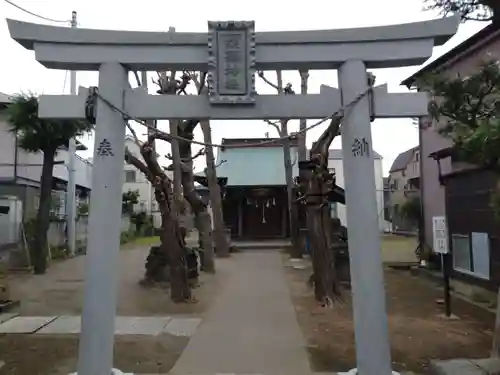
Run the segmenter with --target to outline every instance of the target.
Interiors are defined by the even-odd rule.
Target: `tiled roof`
[[[228,178],[227,186],[286,186],[283,156],[283,148],[278,144],[276,147],[262,147],[226,148],[218,153],[217,158],[217,164],[221,165],[217,169],[217,176]],[[295,161],[298,156],[298,148],[292,147],[291,159],[294,164],[292,168],[293,176],[298,176],[298,165]],[[227,161],[221,164],[222,159]]]
[[[406,169],[406,168],[408,164],[411,160],[415,151],[418,150],[418,146],[417,146],[403,152],[399,154],[394,161],[389,171],[389,173],[391,173],[397,171]]]

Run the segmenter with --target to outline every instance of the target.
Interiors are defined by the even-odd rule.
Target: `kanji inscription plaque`
[[[209,22],[209,65],[208,80],[209,96],[211,104],[255,104],[255,34],[253,21],[229,21],[227,22]]]

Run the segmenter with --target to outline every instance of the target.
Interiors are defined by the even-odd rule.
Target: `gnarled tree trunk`
[[[207,211],[207,207],[195,189],[192,165],[192,157],[191,142],[179,140],[179,152],[182,165],[181,171],[183,192],[185,198],[191,206],[195,217],[195,222],[200,236],[204,254],[204,270],[207,272],[215,272],[213,257],[214,252],[213,247],[210,216]],[[184,139],[193,140],[194,136],[193,131],[198,121],[189,121],[178,124],[178,135]]]
[[[184,237],[178,222],[174,209],[174,202],[171,182],[157,162],[156,155],[151,145],[157,135],[152,135],[141,147],[141,151],[145,164],[126,150],[125,160],[141,171],[152,184],[161,214],[162,228],[160,236],[161,244],[159,251],[155,252],[152,250],[149,255],[146,266],[145,283],[152,283],[160,281],[165,281],[165,267],[169,266],[171,299],[175,302],[182,302],[190,300],[192,297],[188,280],[186,256],[184,242]]]
[[[331,220],[329,206],[327,197],[329,188],[327,183],[329,179],[328,162],[328,149],[336,135],[339,135],[340,119],[333,119],[331,124],[314,144],[311,150],[309,165],[309,170],[303,171],[300,184],[304,187],[307,205],[307,225],[311,248],[313,268],[313,279],[315,291],[315,298],[325,306],[331,306],[335,300],[340,297],[340,289],[336,273],[334,248],[332,247]]]

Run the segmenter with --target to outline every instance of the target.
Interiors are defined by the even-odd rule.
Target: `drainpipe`
[[[69,256],[74,256],[76,252],[76,182],[75,169],[76,147],[76,140],[73,136],[68,143],[68,152],[69,156],[68,167],[68,179],[66,189],[66,207],[67,237],[69,252]],[[70,71],[70,87],[71,95],[76,95],[76,71]],[[77,28],[77,14],[74,10],[72,13],[71,28]]]
[[[18,138],[16,134],[15,136],[15,141],[14,160],[14,169],[13,182],[15,185],[17,181],[18,155]]]
[[[419,153],[419,184],[420,212],[418,226],[418,249],[420,250],[420,254],[423,255],[426,247],[425,228],[425,221],[424,188],[424,178],[423,157],[422,134],[423,130],[422,121],[422,116],[418,122]]]

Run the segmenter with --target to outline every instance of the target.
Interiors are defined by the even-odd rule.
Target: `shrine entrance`
[[[341,118],[346,203],[358,373],[363,374],[391,375],[391,361],[380,245],[370,121],[376,118],[418,117],[427,115],[427,98],[425,93],[387,93],[387,85],[370,87],[366,69],[390,68],[423,64],[432,54],[433,47],[444,43],[457,31],[459,19],[455,17],[410,24],[338,30],[271,32],[254,33],[254,22],[209,22],[209,33],[171,33],[68,29],[8,20],[11,37],[27,48],[34,50],[36,59],[48,68],[99,71],[99,87],[91,90],[82,89],[77,96],[40,96],[39,116],[43,118],[82,119],[89,115],[89,102],[97,106],[93,176],[84,301],[78,375],[109,374],[112,368],[116,298],[117,260],[120,243],[121,186],[124,157],[125,123],[128,119],[165,119],[170,120],[201,119],[242,120],[318,119]],[[257,95],[255,88],[255,74],[257,70],[293,70],[338,69],[340,89],[322,85],[319,95]],[[131,89],[128,80],[129,71],[163,71],[167,70],[208,72],[208,94],[197,96],[148,95],[142,88]],[[260,197],[253,216],[258,217],[257,206],[266,209],[269,202]]]
[[[242,237],[250,239],[264,239],[282,237],[286,236],[288,228],[286,218],[287,210],[286,191],[281,188],[274,188],[265,187],[261,188],[248,189],[248,194],[243,197],[242,228]]]

